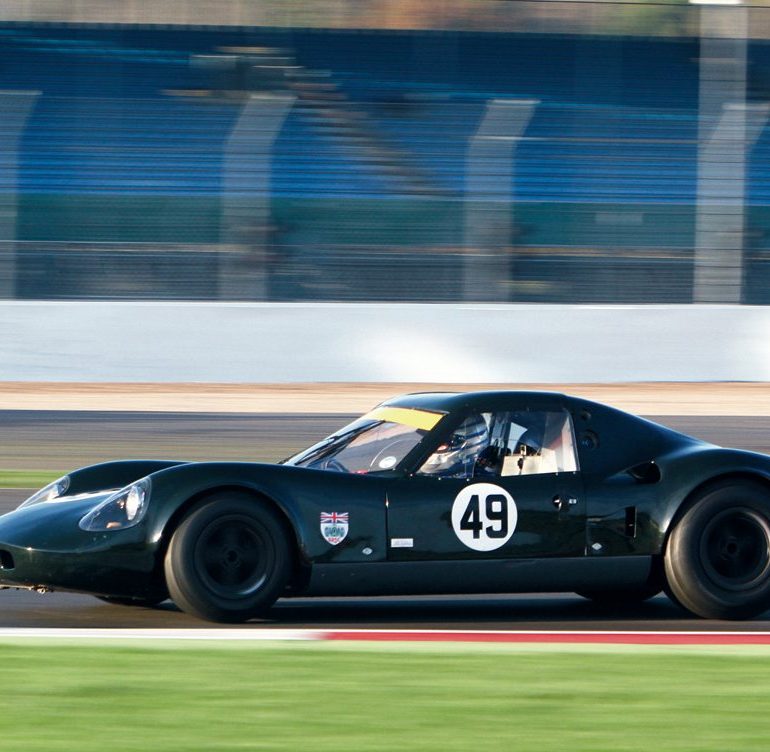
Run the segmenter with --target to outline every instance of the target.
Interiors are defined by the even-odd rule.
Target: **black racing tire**
[[[168,596],[149,598],[136,598],[117,596],[95,596],[100,600],[111,605],[130,606],[149,608],[153,608],[169,598]]]
[[[209,621],[229,623],[239,623],[264,614],[286,588],[292,569],[292,554],[285,525],[278,513],[268,502],[247,494],[228,492],[210,498],[183,519],[172,535],[164,562],[166,582],[171,598],[181,610]]]
[[[758,483],[732,480],[708,488],[683,515],[674,527],[668,539],[664,557],[664,568],[668,593],[674,601],[693,613],[704,618],[737,620],[752,618],[770,608],[770,492]]]
[[[643,602],[652,598],[660,593],[662,589],[662,585],[648,585],[644,586],[622,589],[594,590],[584,590],[576,591],[578,595],[590,600],[604,607],[616,606],[623,607],[629,606]]]

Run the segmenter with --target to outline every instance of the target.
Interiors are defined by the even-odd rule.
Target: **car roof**
[[[452,412],[460,408],[504,409],[512,403],[523,403],[530,405],[559,403],[563,405],[567,399],[565,395],[557,392],[516,390],[506,391],[491,391],[453,392],[434,392],[414,393],[397,396],[382,403],[387,406],[404,407],[444,412]]]

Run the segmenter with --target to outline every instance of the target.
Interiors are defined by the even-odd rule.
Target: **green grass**
[[[38,488],[43,486],[60,477],[63,473],[54,471],[20,470],[4,470],[0,469],[0,488]]]
[[[186,646],[159,649],[151,646],[48,645],[17,643],[0,645],[0,676],[4,690],[0,735],[2,750],[33,752],[128,750],[309,750],[316,752],[344,750],[507,750],[547,752],[658,750],[766,750],[770,733],[770,654],[719,655],[701,651],[517,651],[447,648],[422,650],[381,647],[353,649],[331,644],[258,645],[218,647]]]

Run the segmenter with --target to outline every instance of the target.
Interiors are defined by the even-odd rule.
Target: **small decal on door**
[[[334,512],[331,513],[321,512],[320,517],[320,530],[322,535],[327,542],[334,546],[343,541],[347,535],[349,527],[349,512],[342,513]]]
[[[454,531],[461,543],[474,550],[484,552],[496,550],[504,545],[511,537],[516,527],[518,516],[517,506],[512,496],[502,487],[488,483],[476,483],[465,487],[456,496],[453,504],[451,518]]]
[[[412,548],[414,545],[414,538],[391,538],[391,542],[390,544],[392,548]]]

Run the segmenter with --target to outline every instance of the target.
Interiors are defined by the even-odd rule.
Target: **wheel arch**
[[[218,493],[240,493],[269,504],[278,514],[287,536],[294,559],[294,570],[291,585],[296,588],[309,577],[309,566],[302,555],[302,542],[296,525],[286,506],[268,494],[249,485],[236,483],[222,483],[197,491],[176,507],[163,526],[158,551],[156,567],[163,578],[163,563],[172,537],[181,522],[193,511],[204,504]]]
[[[705,480],[689,491],[672,515],[666,527],[665,532],[662,551],[665,551],[670,535],[683,516],[707,493],[712,490],[733,482],[748,482],[761,486],[770,494],[770,474],[754,469],[743,469],[721,473]]]

